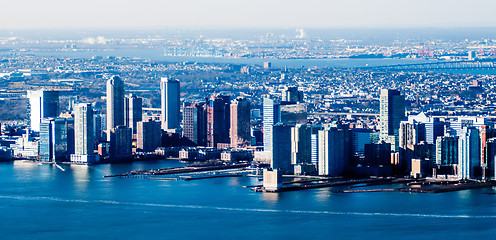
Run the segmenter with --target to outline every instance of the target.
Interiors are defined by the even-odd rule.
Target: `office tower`
[[[157,147],[160,147],[161,141],[161,135],[162,131],[160,122],[151,121],[145,122],[141,121],[137,123],[137,148],[144,152],[154,152]]]
[[[485,154],[486,158],[485,162],[483,166],[485,170],[485,172],[484,179],[489,180],[496,180],[496,138],[489,138],[486,143]]]
[[[199,146],[206,146],[206,139],[207,131],[206,133],[207,125],[207,103],[197,103],[189,106],[183,107],[183,132],[182,130],[183,137],[185,137],[195,144]]]
[[[425,125],[414,120],[410,121],[400,121],[399,138],[400,164],[406,172],[410,172],[411,168],[412,159],[415,158],[415,147],[422,142],[423,143],[425,142],[426,130]]]
[[[352,139],[353,151],[353,155],[358,156],[364,156],[365,152],[365,145],[374,143],[373,139],[373,135],[374,131],[370,129],[359,128],[355,128],[353,129],[352,130]]]
[[[229,144],[230,142],[229,134],[230,120],[230,96],[217,95],[210,98],[208,102],[207,113],[207,147],[217,147],[217,143],[222,143]]]
[[[42,119],[40,125],[40,130],[39,151],[39,157],[41,161],[46,161],[44,162],[52,161],[52,153],[53,155],[52,147],[53,149],[52,139],[53,131],[52,133],[51,121],[52,119]]]
[[[231,147],[234,148],[250,146],[251,144],[251,124],[250,120],[251,106],[249,101],[245,98],[238,97],[238,98],[232,101],[230,105],[230,133]]]
[[[399,93],[401,92],[397,90],[387,89],[382,89],[380,96],[380,139],[386,142],[391,143],[393,151],[399,151],[399,135],[400,121],[405,118],[405,100],[404,96]]]
[[[303,92],[299,91],[298,92],[298,87],[286,87],[282,92],[282,102],[295,103],[299,102],[303,102],[304,95]]]
[[[74,128],[75,144],[75,155],[94,155],[94,144],[95,142],[93,136],[94,136],[93,111],[91,104],[87,103],[81,103],[76,105],[75,110]]]
[[[169,130],[176,129],[180,128],[180,82],[177,80],[170,79],[163,77],[165,78],[161,78],[161,82],[160,86],[161,92],[161,106],[162,130]]]
[[[352,148],[351,139],[351,135],[350,130],[344,126],[334,127],[325,126],[324,129],[319,131],[319,135],[318,139],[319,143],[319,165],[318,167],[319,175],[342,176],[347,169],[351,160]]]
[[[441,136],[437,138],[436,143],[436,164],[444,166],[453,166],[454,164],[458,164],[458,136]]]
[[[59,91],[52,91],[39,90],[35,91],[27,91],[28,105],[28,118],[29,122],[28,124],[32,131],[40,132],[40,127],[41,119],[45,118],[54,117],[58,117],[59,111]]]
[[[109,153],[111,161],[117,161],[128,160],[132,158],[132,129],[125,126],[120,125],[110,130],[110,149]]]
[[[128,95],[130,96],[125,97],[124,105],[124,116],[125,120],[124,121],[124,125],[132,129],[133,130],[133,134],[135,134],[137,130],[137,122],[143,121],[142,120],[142,98],[138,97],[133,94]]]
[[[124,83],[119,76],[112,76],[107,82],[106,88],[107,114],[107,131],[117,126],[125,125],[124,120]],[[109,141],[109,134],[107,138]]]
[[[271,157],[271,169],[277,169],[281,170],[285,174],[293,174],[293,168],[291,164],[291,130],[294,125],[289,125],[278,123],[272,127],[273,133]]]
[[[278,101],[271,99],[267,98],[263,98],[263,137],[264,151],[267,152],[271,152],[272,150],[271,145],[272,147],[272,129],[273,125],[279,122],[280,118],[280,105]]]
[[[458,167],[458,176],[463,179],[474,179],[478,176],[478,172],[480,165],[480,157],[481,153],[480,148],[480,141],[479,130],[474,127],[467,127],[469,128],[464,128],[460,131],[460,135],[458,143],[459,144],[458,151],[459,156],[458,159],[459,162]]]
[[[364,160],[362,164],[365,166],[381,166],[391,165],[391,144],[389,143],[382,142],[377,144],[372,143],[368,144],[365,144],[364,149]]]
[[[312,135],[318,135],[318,131],[321,130],[321,125],[296,124],[291,130],[291,164],[295,165],[298,164],[312,164],[312,151],[318,151],[318,147],[316,145],[312,145]],[[316,137],[313,141],[316,142]]]
[[[492,123],[487,119],[483,117],[469,116],[460,116],[458,117],[457,117],[456,121],[450,122],[449,126],[451,131],[453,135],[460,136],[463,128],[472,127],[480,127],[484,125],[489,125]]]

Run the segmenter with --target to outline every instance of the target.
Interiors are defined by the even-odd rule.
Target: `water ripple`
[[[129,202],[123,202],[108,200],[95,200],[73,199],[66,199],[54,197],[36,196],[28,196],[0,195],[0,199],[7,199],[27,201],[48,201],[72,203],[95,204],[120,205],[125,206],[142,206],[151,207],[172,208],[195,209],[215,210],[222,211],[249,212],[285,213],[294,214],[332,215],[368,216],[399,217],[435,218],[473,219],[496,219],[496,215],[458,215],[436,214],[405,213],[368,212],[348,212],[326,211],[304,210],[290,210],[274,209],[252,208],[221,207],[212,206],[194,205],[169,204],[151,203]]]

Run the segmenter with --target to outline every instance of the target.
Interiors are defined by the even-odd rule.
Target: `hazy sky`
[[[204,26],[221,27],[253,27],[262,28],[287,27],[361,28],[392,27],[496,27],[496,0],[175,0],[31,0],[0,0],[0,29],[41,28],[146,27],[200,27]]]

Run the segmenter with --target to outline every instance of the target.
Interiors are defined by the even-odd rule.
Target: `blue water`
[[[257,178],[242,177],[210,179],[191,181],[173,181],[142,179],[103,178],[104,175],[121,173],[134,169],[147,169],[183,165],[175,161],[162,160],[153,162],[89,166],[63,166],[67,171],[62,171],[52,165],[39,165],[27,162],[0,163],[0,230],[2,239],[85,239],[89,238],[124,239],[307,239],[311,237],[317,239],[447,239],[475,239],[480,238],[493,239],[496,233],[496,196],[491,188],[438,194],[415,194],[396,192],[346,194],[333,192],[331,188],[279,193],[255,193],[241,186],[258,184]]]

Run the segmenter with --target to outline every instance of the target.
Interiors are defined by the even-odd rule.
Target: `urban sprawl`
[[[4,160],[23,159],[55,164],[95,164],[145,160],[169,157],[194,162],[204,162],[204,166],[249,166],[263,171],[263,184],[256,189],[260,191],[278,191],[284,189],[283,176],[320,177],[327,179],[383,179],[428,179],[442,183],[487,183],[496,178],[495,75],[429,72],[389,71],[374,69],[307,67],[292,68],[272,66],[269,60],[261,65],[186,62],[172,63],[124,57],[63,58],[38,56],[14,52],[0,56],[0,112],[2,116],[0,158]],[[470,49],[457,57],[475,58],[488,56]],[[484,40],[476,44],[489,44],[493,41]],[[305,38],[301,31],[297,41]],[[205,40],[202,45],[216,43]],[[62,49],[77,47],[69,44]]]

